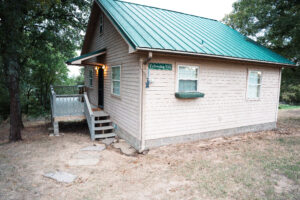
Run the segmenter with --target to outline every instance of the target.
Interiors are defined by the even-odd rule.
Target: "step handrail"
[[[91,108],[91,106],[86,92],[84,92],[84,114],[85,114],[88,125],[90,131],[91,139],[94,140],[95,140],[95,132],[94,127],[95,121],[93,120],[95,120],[93,112]]]

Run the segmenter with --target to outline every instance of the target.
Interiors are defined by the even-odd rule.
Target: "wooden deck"
[[[72,117],[80,116],[84,116],[84,110],[83,95],[79,94],[75,95],[57,95],[56,98],[55,116],[74,116]]]
[[[89,128],[92,141],[99,138],[114,137],[115,133],[113,132],[114,128],[110,119],[109,120],[110,116],[102,110],[98,108],[92,107],[90,103],[86,93],[83,94],[83,90],[80,91],[79,86],[57,86],[55,87],[51,86],[51,92],[50,96],[51,104],[51,111],[53,127],[55,135],[59,135],[59,122],[64,121],[77,121],[86,120]],[[59,90],[54,91],[56,87]],[[67,94],[70,93],[78,93],[76,94]]]
[[[84,105],[83,94],[80,94],[80,87],[78,86],[51,86],[51,96],[50,94],[51,106],[52,116],[53,118],[62,119],[63,121],[64,117],[70,117],[74,119],[77,117],[82,119],[82,116],[85,116],[84,111]]]

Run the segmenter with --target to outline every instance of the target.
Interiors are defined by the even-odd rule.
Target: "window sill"
[[[118,95],[111,93],[111,96],[118,99],[121,99],[121,97],[122,96]]]
[[[176,98],[183,99],[199,98],[203,98],[205,95],[204,93],[198,92],[176,92],[175,95]]]
[[[245,100],[250,101],[260,101],[262,99],[260,98],[248,98]]]

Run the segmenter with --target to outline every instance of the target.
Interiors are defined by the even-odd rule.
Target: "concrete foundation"
[[[189,141],[194,141],[204,139],[220,137],[235,135],[243,133],[252,132],[263,131],[268,130],[272,130],[276,128],[276,122],[270,122],[272,123],[267,123],[248,126],[226,129],[214,131],[205,132],[194,134],[177,136],[173,137],[161,138],[157,139],[147,140],[145,142],[146,149],[167,145],[169,144],[182,143]]]
[[[125,140],[133,147],[137,150],[141,149],[140,148],[140,144],[141,144],[140,140],[139,140],[135,137],[125,131],[120,127],[119,126],[115,129],[115,133],[121,138]]]

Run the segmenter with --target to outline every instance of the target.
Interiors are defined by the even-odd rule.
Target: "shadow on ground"
[[[85,121],[73,122],[60,122],[59,125],[59,129],[60,133],[67,134],[80,134],[87,135],[91,134],[89,132],[88,126],[86,121],[84,120]]]

